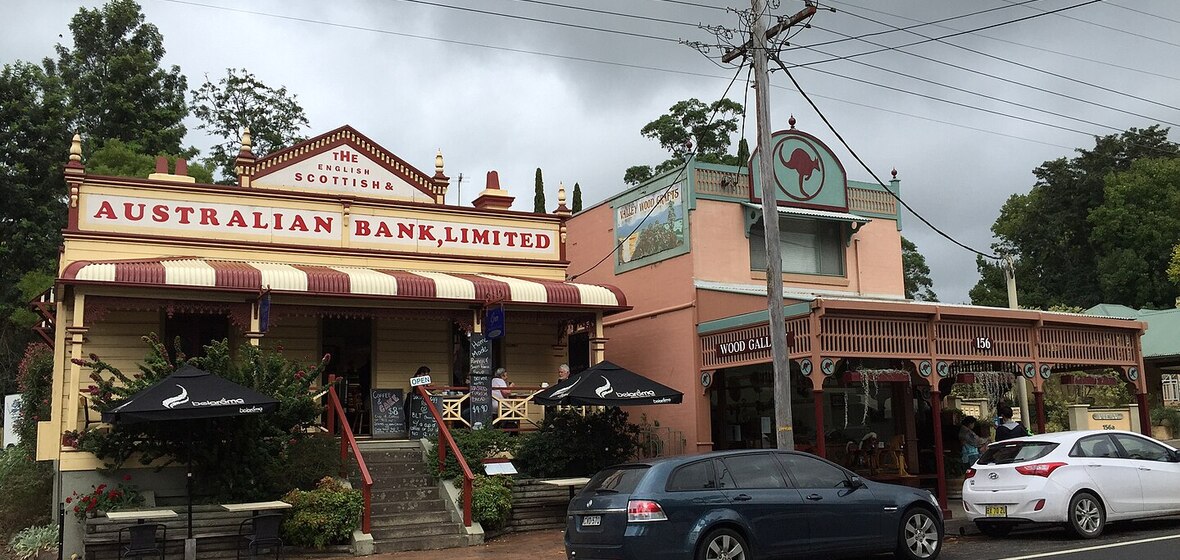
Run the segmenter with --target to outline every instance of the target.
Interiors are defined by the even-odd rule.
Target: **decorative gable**
[[[417,202],[442,203],[447,187],[448,179],[442,174],[441,157],[436,159],[436,174],[432,177],[414,167],[349,126],[345,126],[261,158],[241,170],[243,186],[292,191],[325,193]]]

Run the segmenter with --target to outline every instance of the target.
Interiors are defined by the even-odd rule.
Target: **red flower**
[[[307,374],[303,371],[297,371],[294,376],[296,380],[303,380],[306,375]]]
[[[74,512],[77,513],[81,510],[79,508],[78,506],[74,506],[73,509]]]
[[[106,489],[107,485],[107,484],[104,483],[99,485],[96,489],[96,494],[100,494]]]
[[[72,497],[67,497],[65,500],[66,503],[68,504],[72,502]]]
[[[123,478],[124,481],[130,481],[132,478],[133,477],[129,474],[125,474]]]

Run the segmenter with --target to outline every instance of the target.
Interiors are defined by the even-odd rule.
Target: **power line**
[[[1040,0],[1025,0],[1017,4],[1000,6],[960,15],[947,17],[929,22],[925,22],[915,19],[910,20],[918,23],[917,24],[901,28],[897,28],[869,33],[856,36],[845,36],[846,38],[832,40],[824,42],[813,44],[812,47],[824,46],[847,42],[856,39],[894,33],[900,31],[921,27],[937,25],[944,22],[971,17],[995,11],[1009,9],[1027,3]],[[830,4],[838,4],[838,2],[822,2]]]
[[[1022,22],[1046,16],[1096,3],[1103,0],[1089,0],[1081,3],[1042,13],[1011,20],[1004,21],[993,24],[914,42],[894,47],[889,47],[827,59],[795,65],[791,67],[809,66],[869,55],[891,50],[909,47],[930,42],[978,32]]]
[[[1176,23],[1180,23],[1180,19],[1171,18],[1130,7],[1119,4],[1108,0],[1105,4],[1125,10],[1148,16],[1154,18]]]
[[[646,16],[622,12],[617,12],[579,6],[575,6],[540,0],[515,0],[513,1],[559,8],[628,18],[663,23],[694,27],[698,28],[700,24]]]
[[[905,32],[928,39],[932,39],[955,48],[1020,67],[1097,89],[1175,110],[1180,111],[1180,108],[1082,80],[1043,69],[968,47],[945,41],[940,38],[935,38],[910,30]],[[863,39],[858,39],[870,44],[883,47],[927,60],[949,65],[975,73],[992,77],[992,75],[916,54]],[[890,24],[865,16],[848,12],[851,15],[877,24],[896,29],[901,29]],[[1118,111],[1122,110],[1098,103],[1086,101],[1076,98],[1064,96],[1080,101]],[[1016,81],[1004,79],[1004,81],[1032,88],[1033,86]],[[1047,89],[1033,88],[1057,95],[1065,95]],[[1135,116],[1157,120],[1143,115],[1127,112]],[[834,33],[840,34],[830,30],[824,30]]]
[[[985,258],[999,260],[998,256],[982,252],[963,243],[941,230],[912,208],[899,196],[889,188],[861,158],[836,129],[802,87],[776,54],[771,57],[787,75],[800,93],[831,131],[860,165],[876,180],[878,184],[912,214],[938,234],[960,247]]]
[[[1082,56],[1067,52],[1042,47],[976,32],[976,36],[998,42],[1010,44],[1030,49],[1102,65],[1175,81],[1180,81],[1180,77],[1165,74]],[[848,7],[909,21],[922,23],[922,25],[930,25],[954,31],[962,31],[954,27],[940,24],[941,20],[924,24],[921,20],[872,8],[854,5],[849,3],[835,0],[824,0],[824,3],[829,5],[844,6],[840,11],[847,14],[856,16]],[[825,43],[818,43],[812,46],[821,46],[835,42],[844,42],[852,39],[839,39]],[[918,26],[901,27],[896,30],[906,30]],[[877,33],[891,33],[894,31],[886,30]],[[1013,7],[1021,4],[1003,6],[1004,8]],[[860,37],[875,35],[869,34]]]
[[[655,0],[658,1],[673,4],[683,5],[716,10],[728,11],[731,8],[704,4],[683,0]]]
[[[1175,47],[1180,47],[1180,43],[1176,43],[1150,36],[1103,24],[1098,23],[1067,15],[1062,14],[1061,17],[1105,29],[1148,40],[1164,44]],[[1029,6],[1029,8],[1034,10],[1043,11],[1043,9]],[[1013,0],[1001,0],[1010,4],[1014,4]]]
[[[399,0],[404,2],[479,14],[544,24],[606,33],[668,42],[679,43],[679,39],[674,39],[665,37],[592,26],[563,22],[553,21],[544,19],[484,10],[475,8],[456,6],[423,0]]]
[[[692,152],[681,166],[675,177],[663,190],[665,194],[673,187],[677,185],[688,168],[688,163],[692,161],[700,150],[700,142],[696,141]],[[598,267],[609,258],[617,253],[628,238],[622,238],[610,252],[606,254],[596,263],[582,272],[569,277],[569,281],[573,281]],[[725,99],[741,72],[743,65],[738,65],[736,72],[719,99]],[[632,231],[637,231],[650,217],[659,205],[654,203],[648,211]],[[722,107],[718,106],[714,110],[707,123],[706,127],[712,124]],[[743,106],[743,114],[747,108]]]

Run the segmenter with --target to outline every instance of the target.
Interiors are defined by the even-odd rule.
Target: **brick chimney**
[[[506,190],[501,189],[497,172],[493,170],[488,172],[486,186],[477,198],[473,200],[473,206],[482,209],[491,209],[506,210],[510,208],[515,198],[508,194]]]

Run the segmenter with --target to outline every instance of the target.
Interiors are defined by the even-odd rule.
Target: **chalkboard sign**
[[[438,425],[434,417],[430,412],[425,400],[415,391],[411,396],[411,401],[409,423],[409,438],[413,440],[425,438],[432,439],[438,434]],[[436,409],[442,414],[442,396],[432,395],[431,397]]]
[[[372,436],[376,437],[387,436],[403,436],[406,431],[406,424],[405,419],[403,389],[398,388],[394,389],[371,389],[370,394],[370,407]]]
[[[492,377],[491,367],[492,359],[491,353],[492,349],[491,341],[479,333],[474,333],[469,336],[470,346],[469,395],[469,420],[473,426],[479,423],[484,427],[488,427],[497,414],[493,409],[495,403],[491,395]]]

